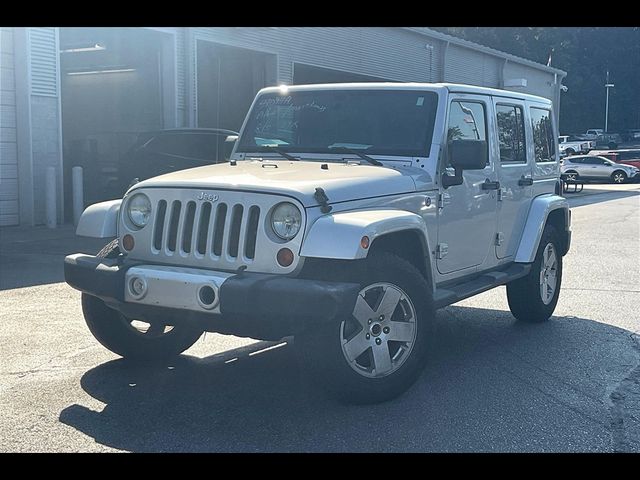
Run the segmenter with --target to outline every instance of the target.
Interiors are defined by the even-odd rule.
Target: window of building
[[[555,145],[550,111],[545,109],[535,108],[531,108],[532,126],[533,130],[535,158],[536,162],[548,162],[555,161]]]
[[[524,125],[523,110],[521,106],[505,105],[497,105],[496,111],[498,132],[500,153],[500,160],[504,163],[526,163],[525,132]]]

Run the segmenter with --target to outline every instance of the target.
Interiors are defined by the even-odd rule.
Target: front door
[[[497,230],[495,239],[496,255],[499,259],[514,256],[522,234],[533,189],[533,162],[528,153],[528,142],[525,133],[525,111],[524,104],[516,101],[509,101],[495,100],[496,133],[499,147],[499,161],[497,167],[500,186],[497,205]]]
[[[612,174],[613,170],[611,165],[608,160],[599,157],[595,157],[592,159],[590,159],[590,168],[592,172],[592,176],[599,178],[608,178]]]
[[[483,187],[484,182],[495,184],[497,179],[492,164],[494,155],[488,154],[489,162],[483,170],[464,170],[463,175],[463,184],[441,189],[440,207],[438,211],[438,242],[436,254],[436,264],[439,272],[445,274],[477,266],[483,263],[489,253],[493,254],[492,247],[495,234],[496,217],[497,190]],[[472,139],[489,141],[487,120],[491,107],[488,97],[477,95],[465,95],[458,98],[453,97],[449,106],[447,140]],[[445,164],[446,171],[453,175],[453,168]]]

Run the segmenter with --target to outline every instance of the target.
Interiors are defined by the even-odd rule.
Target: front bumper
[[[151,321],[161,321],[171,326],[183,322],[198,322],[204,330],[270,340],[297,334],[314,326],[351,314],[360,286],[353,283],[329,282],[275,275],[242,272],[237,274],[198,269],[121,263],[118,259],[109,259],[81,254],[66,256],[64,264],[65,280],[71,287],[100,298],[108,305],[128,317]],[[143,285],[143,294],[131,286],[136,277],[141,279],[137,286]],[[201,295],[203,285],[214,291],[211,296]]]

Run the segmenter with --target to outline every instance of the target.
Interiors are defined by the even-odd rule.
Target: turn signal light
[[[122,240],[122,245],[125,250],[130,251],[133,249],[135,244],[133,236],[129,234],[125,234]]]
[[[368,249],[368,248],[370,244],[370,240],[368,236],[363,236],[361,239],[360,244],[363,249]]]
[[[283,248],[278,251],[277,256],[277,261],[280,266],[286,267],[290,266],[293,262],[294,258],[294,254],[289,248]]]

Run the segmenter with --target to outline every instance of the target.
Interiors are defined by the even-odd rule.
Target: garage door
[[[16,138],[16,118],[13,43],[13,28],[1,28],[0,33],[0,226],[15,225],[19,224],[18,209],[17,147]]]

